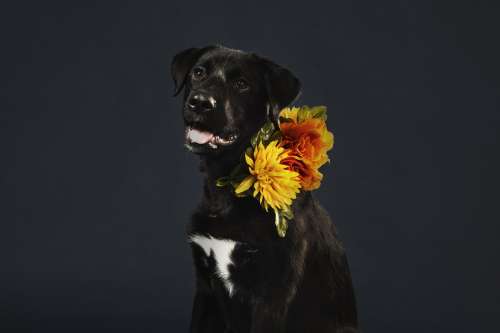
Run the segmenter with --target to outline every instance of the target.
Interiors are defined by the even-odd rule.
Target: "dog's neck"
[[[220,216],[228,213],[236,202],[237,197],[235,197],[230,186],[222,187],[218,187],[216,184],[217,179],[226,176],[228,176],[240,161],[243,151],[241,148],[241,152],[232,152],[214,156],[202,156],[200,159],[200,170],[204,175],[204,189],[201,208],[207,211],[208,214],[214,216]]]

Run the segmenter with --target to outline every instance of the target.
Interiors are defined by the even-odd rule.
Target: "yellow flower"
[[[245,159],[249,169],[250,175],[245,178],[235,189],[235,194],[240,194],[250,189],[253,185],[253,196],[258,199],[267,212],[269,206],[277,213],[278,210],[287,209],[295,198],[301,186],[298,172],[289,169],[287,165],[280,163],[287,157],[289,152],[283,148],[277,146],[278,141],[272,141],[266,147],[260,142],[253,152],[253,157],[245,154]]]

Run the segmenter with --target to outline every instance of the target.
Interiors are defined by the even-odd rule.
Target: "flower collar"
[[[327,153],[333,146],[334,140],[333,135],[326,127],[326,107],[322,106],[311,107],[303,106],[282,109],[279,114],[278,129],[271,120],[266,122],[262,128],[251,138],[251,145],[246,150],[241,163],[235,167],[229,176],[217,179],[216,185],[221,187],[231,185],[236,196],[240,197],[251,196],[255,197],[267,212],[271,208],[274,212],[276,229],[279,237],[285,237],[289,220],[293,218],[293,213],[291,207],[293,201],[301,191],[311,191],[320,187],[323,175],[319,172],[319,168],[329,161]]]

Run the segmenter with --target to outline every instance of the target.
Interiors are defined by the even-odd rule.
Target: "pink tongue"
[[[208,142],[213,138],[213,134],[209,132],[204,132],[194,129],[189,129],[187,135],[188,139],[192,142],[199,144],[204,144]]]

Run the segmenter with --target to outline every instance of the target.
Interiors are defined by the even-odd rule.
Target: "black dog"
[[[176,95],[184,89],[183,113],[186,129],[186,148],[200,155],[202,171],[205,175],[203,200],[193,215],[188,229],[196,270],[196,292],[192,315],[191,332],[277,333],[282,332],[357,332],[357,319],[354,294],[346,257],[327,213],[308,191],[301,193],[293,203],[294,219],[290,221],[286,237],[281,239],[276,233],[273,214],[266,213],[253,198],[236,198],[229,188],[216,187],[216,179],[228,175],[239,161],[253,134],[270,118],[276,121],[278,111],[292,102],[300,92],[300,82],[289,70],[257,55],[219,46],[210,46],[203,48],[192,48],[177,54],[171,63]]]

